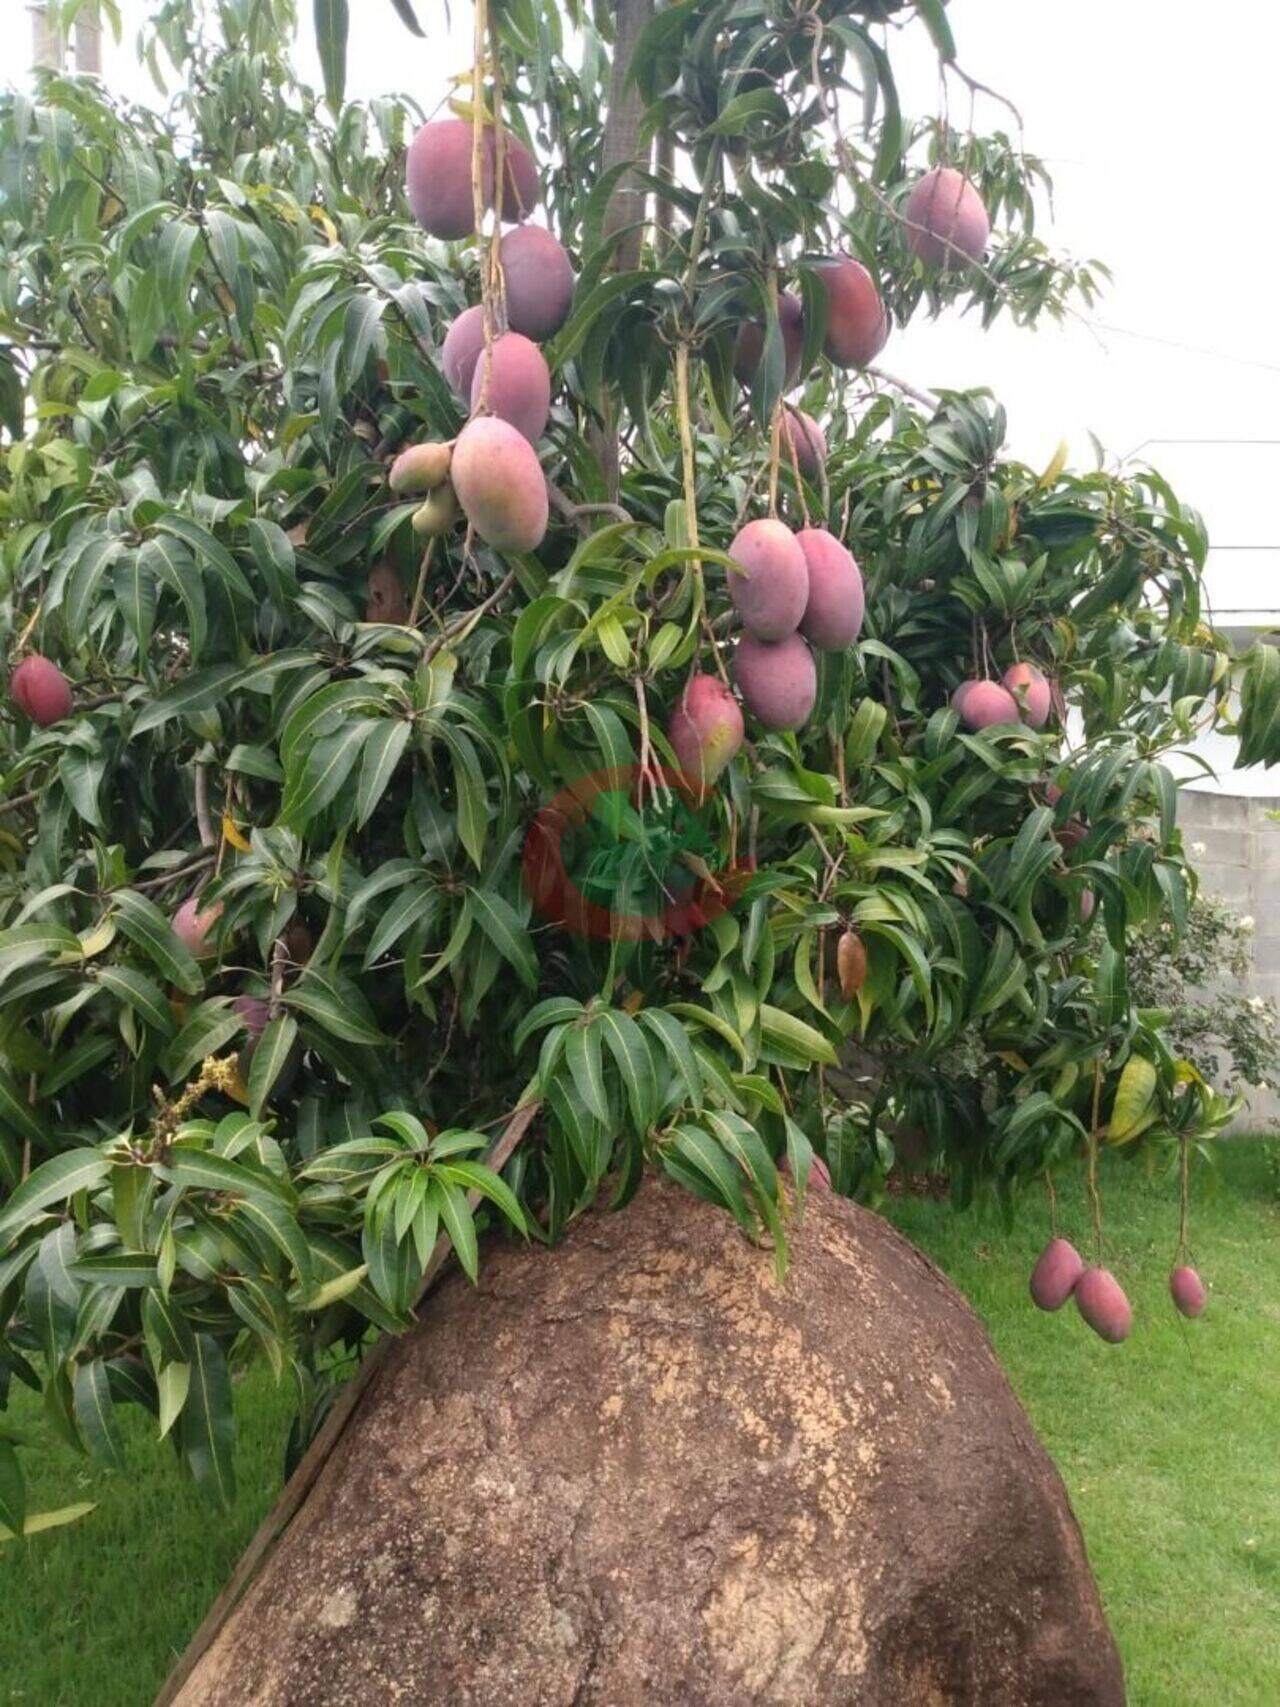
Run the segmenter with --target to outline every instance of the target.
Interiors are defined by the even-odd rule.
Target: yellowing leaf
[[[312,205],[308,210],[309,216],[314,224],[318,225],[327,237],[331,245],[338,246],[339,236],[336,227],[326,211],[318,205]]]
[[[1068,456],[1068,442],[1063,438],[1059,443],[1049,463],[1038,479],[1039,488],[1047,488],[1055,483],[1065,468]]]
[[[1156,1067],[1144,1057],[1135,1054],[1130,1056],[1121,1074],[1112,1108],[1107,1137],[1110,1142],[1120,1143],[1137,1136],[1147,1122],[1145,1118],[1155,1093],[1157,1078]]]
[[[224,840],[240,851],[246,853],[252,853],[251,843],[243,834],[229,815],[224,814],[221,821],[222,835]]]
[[[116,924],[111,916],[107,915],[95,926],[80,937],[81,952],[86,960],[102,952],[109,946],[116,936]]]

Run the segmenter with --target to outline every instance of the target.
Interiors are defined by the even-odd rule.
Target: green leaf
[[[134,738],[161,726],[172,718],[202,711],[225,701],[244,674],[239,666],[224,663],[191,672],[175,685],[143,708],[134,720],[132,734]]]
[[[61,1508],[27,1515],[21,1532],[25,1538],[78,1521],[96,1509],[96,1502],[81,1502]],[[9,1541],[17,1538],[15,1534],[0,1532],[0,1541]]]
[[[944,8],[945,0],[916,0],[916,7],[924,22],[941,60],[947,63],[955,62],[956,54],[955,41]]]
[[[230,1194],[243,1199],[291,1204],[294,1193],[289,1185],[267,1170],[180,1142],[171,1147],[168,1162],[156,1167],[158,1176],[178,1187]]]
[[[650,1053],[636,1021],[623,1011],[609,1009],[599,1015],[596,1022],[614,1059],[626,1089],[627,1098],[637,1130],[642,1135],[646,1133],[657,1115],[657,1087]]]
[[[585,1026],[570,1027],[565,1049],[565,1056],[575,1087],[586,1108],[601,1121],[607,1123],[609,1119],[609,1103],[603,1074],[601,1033],[594,1021]]]
[[[159,985],[144,974],[130,967],[114,965],[104,965],[97,969],[96,980],[99,986],[127,1004],[143,1021],[165,1038],[172,1037],[176,1028],[176,1021]]]
[[[357,791],[356,814],[357,827],[363,827],[372,815],[399,765],[412,730],[412,724],[405,719],[381,720],[364,745]]]
[[[483,1164],[467,1159],[457,1159],[432,1165],[432,1174],[468,1191],[474,1190],[498,1207],[512,1225],[521,1232],[527,1232],[526,1218],[515,1195],[501,1176]]]
[[[69,1151],[51,1158],[33,1170],[27,1179],[13,1191],[0,1215],[0,1241],[7,1241],[13,1233],[45,1209],[83,1191],[92,1191],[105,1182],[111,1165],[98,1150],[84,1148]]]
[[[762,1039],[810,1062],[835,1066],[837,1058],[835,1048],[824,1035],[812,1026],[779,1008],[762,1003],[759,1012]]]
[[[227,1003],[227,998],[217,998],[200,1003],[189,1015],[182,1027],[166,1046],[161,1057],[161,1064],[171,1083],[183,1080],[205,1059],[216,1054],[237,1036],[242,1024],[240,1017]]]
[[[342,790],[365,743],[380,726],[372,719],[358,719],[347,722],[332,734],[321,738],[310,747],[301,761],[289,769],[280,810],[280,823],[299,830],[334,802]]]
[[[23,1531],[26,1511],[26,1496],[24,1476],[14,1446],[7,1440],[0,1436],[0,1526],[15,1536]]]
[[[310,1288],[312,1271],[310,1249],[293,1213],[282,1204],[264,1194],[244,1198],[236,1209],[236,1218],[244,1221],[272,1243],[293,1268],[305,1293]]]
[[[170,1362],[155,1376],[159,1405],[159,1439],[166,1437],[181,1414],[189,1394],[191,1382],[191,1366],[184,1362]]]
[[[539,1002],[524,1015],[516,1029],[512,1044],[513,1052],[518,1055],[528,1040],[536,1031],[557,1024],[574,1020],[583,1013],[583,1005],[577,998],[566,996],[553,996]]]
[[[7,1128],[15,1133],[22,1139],[43,1150],[50,1146],[49,1132],[16,1082],[4,1068],[0,1066],[0,1129]],[[0,1228],[4,1223],[5,1218],[25,1186],[18,1188],[10,1199],[4,1215],[0,1215]],[[34,1173],[25,1185],[30,1185]]]
[[[465,1195],[461,1190],[441,1179],[432,1191],[432,1197],[438,1204],[440,1218],[449,1237],[459,1261],[465,1272],[474,1284],[478,1275],[478,1244],[472,1214]]]
[[[125,1464],[106,1368],[101,1358],[77,1366],[73,1383],[75,1416],[91,1454],[101,1462],[116,1470],[124,1470]]]
[[[192,1348],[192,1333],[186,1318],[174,1299],[157,1290],[151,1290],[144,1295],[142,1303],[142,1316],[145,1338],[154,1362],[160,1365],[171,1362],[184,1362],[189,1359]]]
[[[251,1114],[255,1119],[259,1118],[272,1089],[288,1061],[298,1035],[297,1021],[291,1015],[282,1015],[268,1024],[254,1046],[248,1079]]]
[[[194,1336],[188,1397],[181,1416],[179,1436],[182,1453],[197,1485],[227,1510],[233,1504],[235,1489],[233,1454],[235,1430],[231,1385],[223,1351],[212,1335],[202,1333]]]
[[[703,1093],[702,1075],[686,1030],[672,1013],[663,1008],[641,1008],[637,1022],[652,1033],[665,1050],[682,1084],[686,1100],[696,1109],[701,1109]]]
[[[475,922],[506,961],[511,965],[526,988],[536,990],[538,979],[538,963],[529,932],[509,902],[495,892],[469,888],[467,892]]]
[[[746,1047],[737,1031],[713,1011],[695,1004],[679,1002],[669,1004],[666,1011],[673,1015],[684,1018],[705,1029],[711,1030],[735,1050],[745,1068],[748,1063]]]
[[[423,37],[425,33],[419,24],[409,0],[390,0],[399,17],[415,36]]]
[[[123,543],[119,537],[98,535],[86,542],[67,580],[63,603],[63,623],[72,647],[82,646],[89,632],[90,611],[99,588],[108,569],[121,552]]]
[[[309,966],[296,983],[284,996],[285,1003],[315,1021],[334,1036],[354,1044],[373,1047],[383,1045],[388,1041],[375,1024],[372,1014],[359,990],[347,980],[336,980]]]
[[[80,959],[80,946],[78,938],[64,927],[50,923],[32,923],[0,931],[0,979],[6,978],[23,967],[43,960]]]
[[[140,656],[145,656],[149,649],[158,599],[158,577],[142,551],[132,551],[123,555],[114,565],[112,580],[114,596],[124,621],[136,640]]]
[[[345,87],[347,44],[349,28],[349,0],[314,0],[314,21],[317,47],[322,70],[326,99],[336,115],[342,106]]]

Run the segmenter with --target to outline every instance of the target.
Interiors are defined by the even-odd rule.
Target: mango
[[[784,351],[784,390],[792,390],[799,383],[804,337],[802,300],[793,293],[784,291],[778,295],[778,316]],[[758,321],[746,321],[740,329],[735,347],[734,368],[735,379],[744,386],[751,384],[757,374],[764,352],[764,325]]]
[[[1035,1264],[1030,1277],[1030,1294],[1035,1305],[1043,1311],[1056,1311],[1064,1305],[1073,1293],[1084,1270],[1083,1261],[1075,1247],[1066,1239],[1057,1236],[1048,1243]]]
[[[808,598],[799,630],[811,644],[820,650],[839,651],[849,646],[860,632],[865,611],[865,598],[862,577],[853,555],[825,528],[802,529],[796,536],[804,556],[808,573]]]
[[[200,911],[198,895],[193,895],[180,905],[173,916],[172,925],[175,934],[188,952],[198,959],[214,952],[214,946],[209,940],[224,910],[220,902],[212,904],[209,908]]]
[[[1023,720],[1038,729],[1044,726],[1049,716],[1052,704],[1052,693],[1050,683],[1034,665],[1024,661],[1013,664],[1003,675],[1002,684],[1013,697],[1022,713]]]
[[[1196,1270],[1189,1266],[1183,1265],[1174,1268],[1170,1276],[1170,1292],[1175,1307],[1182,1316],[1189,1318],[1198,1318],[1203,1312],[1207,1303],[1207,1291]]]
[[[865,983],[868,971],[868,960],[865,946],[858,934],[851,929],[846,929],[838,939],[836,960],[838,981],[842,997],[847,1001],[852,999]]]
[[[1128,1338],[1132,1327],[1132,1310],[1124,1291],[1109,1270],[1099,1266],[1091,1266],[1084,1269],[1075,1285],[1074,1296],[1081,1316],[1092,1330],[1108,1343],[1120,1343]]]
[[[459,240],[475,233],[475,213],[472,177],[473,123],[457,117],[430,121],[417,131],[408,150],[405,187],[415,218],[430,234],[445,240]],[[520,220],[535,206],[539,196],[538,169],[528,149],[508,131],[504,137],[505,163],[501,218],[511,223]],[[484,132],[481,178],[483,206],[491,210],[495,202],[496,140],[492,125]]]
[[[889,334],[888,316],[872,276],[862,264],[848,256],[840,255],[820,263],[814,270],[827,291],[827,322],[824,350],[831,361],[841,367],[863,368],[870,364],[883,349]]]
[[[548,367],[539,349],[531,340],[516,332],[507,332],[493,342],[486,393],[486,364],[483,351],[476,362],[471,385],[471,403],[473,411],[478,411],[484,399],[492,415],[513,425],[532,444],[536,444],[546,428],[550,405],[551,383]]]
[[[734,658],[735,678],[747,707],[764,727],[771,730],[796,730],[802,727],[812,712],[817,696],[816,668],[809,647],[799,634],[793,633],[778,641],[766,641],[746,632],[738,642]]]
[[[556,334],[568,318],[577,282],[569,256],[551,232],[540,226],[521,225],[501,238],[500,257],[503,272],[508,329],[540,343]]]
[[[411,523],[414,534],[422,538],[438,537],[451,530],[457,523],[459,516],[459,504],[454,485],[446,483],[429,494],[413,515]]]
[[[546,482],[536,455],[526,438],[509,423],[492,416],[475,418],[463,429],[455,444],[452,468],[453,486],[466,517],[482,540],[499,550],[532,551],[541,543],[547,529],[549,509]]]
[[[820,424],[811,415],[789,407],[783,411],[780,444],[780,459],[787,468],[797,467],[802,478],[815,484],[820,480],[826,463],[827,449],[825,434]]]
[[[781,522],[770,517],[748,522],[733,539],[728,553],[741,567],[741,572],[729,571],[729,594],[749,634],[760,640],[777,641],[795,632],[803,616],[809,597],[808,571],[804,553],[794,534]]]
[[[441,348],[441,369],[448,384],[462,402],[469,403],[473,376],[484,347],[484,313],[482,305],[476,305],[465,310],[450,324]]]
[[[702,785],[712,784],[737,754],[744,740],[744,726],[741,708],[733,695],[718,676],[699,673],[689,680],[669,720],[667,734],[682,771]]]
[[[390,564],[380,564],[370,572],[368,580],[368,596],[364,620],[371,623],[402,624],[408,620],[409,608],[397,571]]]
[[[450,443],[430,442],[410,447],[400,453],[391,464],[388,480],[391,491],[400,496],[415,496],[424,494],[440,486],[447,479],[452,452]]]
[[[13,671],[9,683],[10,695],[17,708],[41,727],[47,727],[71,716],[74,702],[71,686],[60,668],[50,660],[36,652],[25,657]]]
[[[981,260],[990,238],[990,221],[977,189],[956,169],[941,166],[923,176],[909,195],[904,211],[906,241],[910,251],[932,269],[953,268]]]
[[[969,730],[980,731],[993,726],[1019,723],[1018,706],[1012,694],[999,684],[986,680],[975,680],[961,685],[953,697],[952,703]]]

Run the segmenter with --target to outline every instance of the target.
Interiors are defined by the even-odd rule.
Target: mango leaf
[[[1131,1053],[1122,1070],[1115,1092],[1107,1133],[1109,1142],[1121,1143],[1138,1136],[1155,1094],[1158,1076],[1156,1066],[1143,1056]]]
[[[202,1332],[193,1339],[188,1396],[180,1417],[179,1438],[182,1455],[198,1487],[226,1510],[233,1504],[235,1491],[233,1456],[235,1429],[231,1385],[224,1354],[218,1340]]]

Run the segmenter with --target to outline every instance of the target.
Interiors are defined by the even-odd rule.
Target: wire
[[[1280,373],[1280,365],[1234,355],[1123,327],[1096,319],[1092,324],[1101,330],[1188,353],[1274,373]]]

